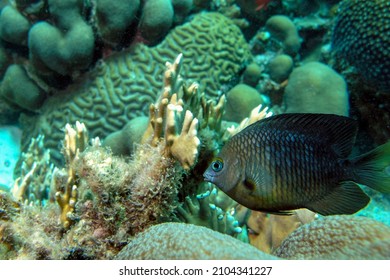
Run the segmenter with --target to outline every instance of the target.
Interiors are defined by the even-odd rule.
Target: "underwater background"
[[[390,259],[390,195],[361,186],[371,200],[367,207],[352,215],[322,216],[306,209],[295,210],[292,215],[277,215],[250,210],[234,201],[213,185],[204,181],[203,174],[212,160],[231,137],[253,122],[284,113],[321,113],[348,116],[356,120],[360,126],[351,155],[363,154],[390,140],[390,0],[130,0],[9,0],[0,3],[0,259]]]

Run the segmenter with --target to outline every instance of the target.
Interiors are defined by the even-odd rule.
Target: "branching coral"
[[[216,231],[234,236],[242,240],[247,241],[246,231],[242,229],[234,216],[234,207],[238,204],[221,192],[218,192],[216,188],[213,188],[195,196],[187,196],[183,205],[179,207],[177,213],[178,221],[182,221],[187,223],[204,226],[212,229]]]
[[[232,136],[236,134],[242,130],[246,127],[254,123],[255,122],[268,117],[272,115],[273,113],[274,112],[270,111],[268,107],[262,107],[262,105],[260,105],[252,109],[252,110],[249,117],[243,119],[237,127],[233,126],[227,128],[224,138],[226,140]]]
[[[186,110],[184,118],[182,121],[182,129],[180,135],[177,134],[176,127],[182,117],[183,107],[184,103],[182,99],[178,97],[177,91],[182,81],[179,74],[182,62],[182,54],[180,54],[173,64],[166,62],[166,70],[164,74],[164,86],[162,92],[158,98],[157,103],[150,105],[149,118],[150,123],[148,128],[143,137],[143,143],[147,143],[153,146],[159,145],[164,137],[164,149],[166,155],[179,161],[183,168],[188,170],[195,163],[198,153],[198,148],[200,141],[197,135],[198,118],[194,118],[193,114],[190,110]],[[185,89],[186,94],[191,96],[195,92],[197,92],[197,87],[193,85]]]
[[[19,177],[15,181],[12,191],[14,197],[17,201],[40,204],[45,202],[48,198],[54,165],[50,161],[50,151],[44,148],[44,136],[40,135],[38,137],[32,139],[26,152],[21,154],[22,163]]]
[[[80,154],[87,146],[89,140],[87,131],[84,124],[76,122],[76,129],[72,128],[69,124],[66,125],[65,130],[64,148],[63,152],[67,166],[66,173],[64,169],[60,171],[57,168],[53,173],[53,184],[55,191],[55,198],[61,209],[61,214],[60,219],[65,229],[69,228],[74,221],[73,213],[75,208],[75,204],[77,200],[77,186],[78,176],[75,171],[74,166],[76,160],[78,160]]]

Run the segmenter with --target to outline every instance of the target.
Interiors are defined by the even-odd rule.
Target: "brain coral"
[[[361,75],[371,84],[377,88],[384,91],[390,91],[390,18],[389,14],[390,6],[390,1],[386,0],[371,0],[367,1],[355,0],[345,0],[340,5],[339,13],[337,16],[333,32],[332,41],[332,45],[335,52],[356,68]]]
[[[209,97],[217,97],[223,85],[229,82],[233,76],[237,74],[250,56],[249,48],[240,30],[231,20],[217,13],[203,13],[195,16],[192,21],[174,29],[167,35],[163,42],[153,48],[140,44],[116,54],[101,62],[99,66],[77,84],[73,85],[65,91],[56,93],[42,108],[41,113],[35,120],[25,118],[26,123],[23,143],[25,148],[32,137],[36,137],[40,133],[45,135],[46,147],[51,149],[53,159],[60,160],[59,148],[63,135],[62,131],[66,123],[74,123],[78,120],[87,126],[90,136],[104,138],[109,134],[124,127],[128,121],[137,116],[148,114],[149,106],[155,99],[162,87],[162,76],[166,61],[172,61],[181,51],[184,57],[182,75],[186,79],[194,80],[201,83],[201,90]]]
[[[276,259],[275,257],[262,252],[254,247],[230,236],[212,230],[205,227],[182,223],[163,223],[149,228],[135,237],[115,258],[119,260],[132,259],[144,259],[155,260],[159,259],[172,260],[194,260],[198,259],[209,260],[222,259],[226,260],[249,259],[259,259],[263,260],[270,259]]]
[[[352,216],[329,216],[300,227],[285,239],[279,248],[276,250],[275,255],[282,258],[295,259],[390,259],[390,227],[369,218]]]

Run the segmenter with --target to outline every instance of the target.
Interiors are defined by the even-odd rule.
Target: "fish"
[[[271,0],[256,0],[255,3],[256,6],[255,11],[258,11],[264,8],[265,9],[266,9],[268,5]]]
[[[353,214],[365,207],[370,202],[370,197],[361,189],[360,185],[365,185],[383,193],[390,193],[390,141],[366,153],[356,156],[351,155],[358,129],[357,121],[351,118],[332,114],[291,113],[272,116],[258,121],[242,130],[227,141],[218,154],[212,161],[204,173],[204,180],[215,185],[234,200],[240,204],[252,210],[284,215],[292,214],[293,210],[305,208],[322,215]]]

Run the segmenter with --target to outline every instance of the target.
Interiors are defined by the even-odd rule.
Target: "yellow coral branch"
[[[70,124],[66,124],[65,128],[65,132],[63,153],[67,164],[66,169],[67,176],[65,186],[61,186],[62,181],[61,179],[65,177],[65,171],[56,170],[53,174],[53,184],[56,188],[55,198],[61,209],[60,220],[64,228],[68,229],[71,225],[74,219],[72,218],[77,200],[77,182],[78,178],[74,168],[74,162],[78,159],[80,154],[88,146],[88,133],[84,124],[77,121],[74,129]],[[100,141],[96,140],[93,142],[98,145]]]
[[[227,128],[227,132],[229,136],[230,137],[236,134],[246,127],[252,124],[257,121],[268,117],[272,115],[272,112],[269,112],[269,108],[267,107],[262,108],[262,107],[261,103],[260,105],[254,108],[251,112],[250,116],[241,121],[241,122],[237,128],[233,126],[229,128]]]
[[[182,114],[184,110],[184,103],[175,91],[178,87],[180,78],[179,74],[182,62],[182,55],[180,54],[173,64],[167,62],[166,65],[167,68],[164,74],[164,87],[156,103],[151,105],[149,109],[149,126],[142,139],[142,143],[148,143],[152,146],[163,145],[165,154],[175,159],[181,164],[183,168],[188,169],[195,163],[197,157],[200,141],[197,136],[197,127],[198,121],[188,109],[183,119]],[[198,84],[193,84],[186,92],[191,96],[197,92]],[[177,127],[181,125],[183,126],[181,133],[178,136]]]
[[[77,201],[77,186],[68,184],[64,193],[59,192],[59,191],[55,193],[56,200],[59,205],[61,209],[61,212],[60,219],[62,223],[64,228],[67,229],[70,227],[72,221],[72,217],[71,216],[75,209],[75,205]]]
[[[16,179],[13,187],[12,192],[13,195],[16,200],[21,202],[23,199],[23,197],[33,178],[34,173],[37,167],[37,163],[35,161],[30,171],[24,176]],[[19,184],[20,180],[22,182]]]
[[[194,164],[198,154],[198,146],[200,145],[200,141],[197,135],[197,131],[198,119],[194,118],[192,113],[187,110],[185,116],[181,133],[177,136],[173,134],[168,135],[168,143],[172,143],[170,147],[170,152],[175,159],[179,161],[184,169],[189,169]]]

